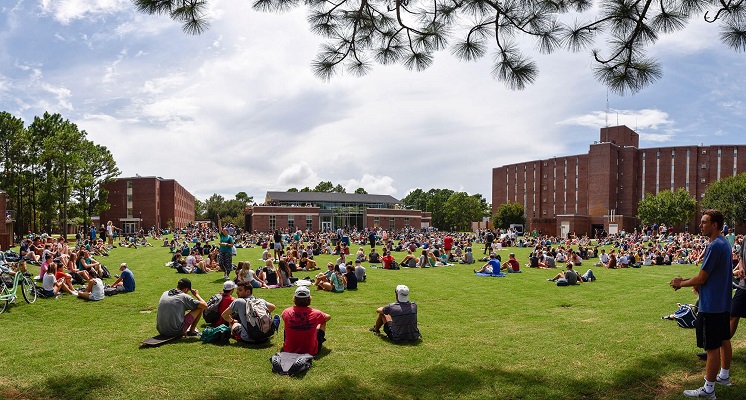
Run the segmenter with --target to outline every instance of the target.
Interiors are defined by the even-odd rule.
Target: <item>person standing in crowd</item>
[[[706,248],[703,262],[698,275],[685,279],[679,276],[671,280],[670,284],[676,291],[682,287],[697,287],[699,294],[699,310],[695,326],[698,347],[704,348],[707,354],[705,382],[703,386],[697,389],[683,391],[685,396],[690,397],[715,399],[715,383],[730,385],[729,369],[731,356],[727,350],[731,348],[730,341],[730,315],[732,299],[732,266],[730,245],[721,233],[724,223],[724,215],[719,210],[706,210],[701,218],[700,226],[701,234],[709,238],[710,242]]]
[[[233,254],[234,238],[230,235],[227,227],[223,227],[220,215],[218,213],[218,227],[220,238],[218,261],[220,268],[224,271],[224,280],[231,280],[229,275],[232,269],[232,258]]]

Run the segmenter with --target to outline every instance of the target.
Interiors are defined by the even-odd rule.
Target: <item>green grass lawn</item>
[[[137,292],[109,297],[100,302],[87,302],[67,296],[56,299],[40,299],[30,306],[20,299],[0,316],[0,348],[5,361],[0,377],[0,399],[220,399],[243,398],[272,399],[303,398],[366,399],[487,399],[683,399],[682,390],[701,386],[705,364],[696,358],[694,331],[659,318],[676,310],[676,303],[696,301],[690,290],[673,291],[667,284],[672,277],[694,275],[698,267],[690,265],[611,270],[593,267],[599,281],[571,287],[558,287],[545,280],[558,270],[528,270],[502,278],[475,277],[471,272],[475,265],[392,271],[368,268],[368,281],[359,285],[359,290],[342,293],[313,292],[312,306],[331,314],[325,346],[304,378],[291,378],[272,374],[269,359],[281,347],[281,333],[264,346],[203,344],[192,337],[156,348],[139,348],[140,341],[154,335],[158,298],[182,277],[163,265],[171,258],[166,248],[113,249],[111,256],[98,258],[114,273],[121,262],[128,262],[137,279]],[[394,300],[394,288],[398,283],[410,286],[410,299],[419,305],[419,325],[424,341],[414,345],[396,345],[367,331],[375,321],[375,309]],[[720,399],[746,399],[746,333],[743,326],[734,339],[733,387],[716,387]],[[222,289],[221,273],[189,276],[205,300]],[[254,290],[281,310],[291,305],[293,289]],[[256,268],[262,249],[239,249],[233,263],[249,259]],[[529,250],[513,249],[524,264]],[[332,256],[318,256],[319,265],[325,265]],[[577,269],[582,273],[589,267],[585,264]],[[505,260],[510,249],[500,252]]]

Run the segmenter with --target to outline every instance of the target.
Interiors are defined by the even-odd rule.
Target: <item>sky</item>
[[[321,180],[343,185],[349,193],[362,186],[370,194],[387,194],[400,199],[416,188],[441,188],[481,194],[491,202],[491,168],[524,161],[586,153],[603,126],[626,125],[640,133],[640,147],[745,143],[746,107],[744,100],[746,57],[720,44],[717,27],[696,18],[685,30],[661,38],[648,52],[662,63],[663,78],[634,95],[618,96],[593,79],[591,50],[575,53],[560,50],[548,56],[534,51],[532,43],[523,43],[541,71],[534,84],[521,91],[512,91],[491,76],[491,56],[469,63],[456,60],[447,50],[436,53],[433,65],[424,72],[412,72],[399,65],[374,67],[366,77],[341,74],[326,82],[314,76],[310,66],[323,40],[309,31],[303,8],[282,14],[255,12],[247,0],[210,0],[210,29],[198,37],[182,33],[180,24],[166,17],[138,14],[130,0],[6,0],[0,3],[0,108],[28,123],[45,112],[58,113],[87,132],[89,139],[110,149],[123,176],[158,176],[177,181],[201,201],[216,193],[229,199],[242,190],[262,202],[266,192],[316,186]]]

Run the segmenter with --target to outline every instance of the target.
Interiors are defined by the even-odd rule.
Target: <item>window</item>
[[[130,203],[132,202],[133,198],[132,199],[132,194],[128,194],[127,197],[127,202]]]
[[[273,231],[276,229],[276,216],[274,215],[270,215],[269,218],[269,228],[272,232]]]
[[[390,217],[389,220],[389,230],[395,230],[395,219],[394,217]]]
[[[380,218],[378,217],[374,217],[373,219],[373,223],[374,227],[379,227],[380,223]]]
[[[127,188],[130,189],[133,187],[132,182],[133,181],[127,181]]]
[[[293,229],[294,229],[295,225],[294,224],[294,216],[292,215],[290,215],[286,218],[288,218],[288,228]]]
[[[128,207],[127,210],[127,218],[133,218],[133,209],[132,207]]]
[[[410,219],[409,217],[405,217],[404,220],[404,225],[407,227],[411,226],[410,225]]]
[[[307,215],[306,218],[306,229],[310,231],[311,230],[313,229],[313,219],[311,215]]]

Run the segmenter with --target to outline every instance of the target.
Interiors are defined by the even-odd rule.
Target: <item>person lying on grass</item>
[[[566,266],[566,271],[560,272],[553,278],[547,279],[550,281],[555,281],[562,278],[567,280],[569,285],[578,284],[584,282],[591,282],[597,280],[593,273],[591,269],[590,269],[582,276],[573,269],[573,262],[568,262]]]

